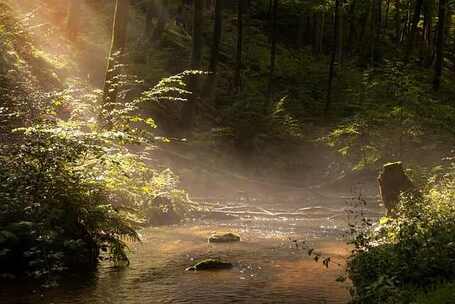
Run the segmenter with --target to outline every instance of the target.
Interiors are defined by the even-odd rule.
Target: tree
[[[153,19],[156,15],[156,5],[154,0],[147,2],[144,4],[145,16],[145,28],[144,37],[148,37],[145,39],[152,40],[150,41],[151,43],[153,39],[152,39],[154,31],[154,26]]]
[[[412,55],[415,45],[417,27],[420,20],[420,17],[423,4],[423,0],[416,0],[415,3],[414,15],[413,16],[411,29],[409,33],[408,43],[405,55],[405,62],[409,61],[410,57]]]
[[[241,79],[242,57],[242,53],[243,31],[243,2],[240,0],[238,2],[237,28],[238,30],[237,37],[237,42],[236,61],[235,74],[234,79],[234,83],[236,90],[241,91]]]
[[[191,59],[190,66],[191,70],[200,70],[201,66],[202,56],[202,46],[203,48],[202,40],[203,10],[204,4],[204,0],[193,0],[193,16],[192,39],[192,46]],[[191,132],[193,127],[195,110],[196,106],[198,86],[198,82],[196,76],[192,74],[190,81],[190,88],[192,92],[192,97],[188,99],[184,106],[182,110],[182,120],[183,126],[186,132]]]
[[[114,104],[116,101],[118,90],[118,83],[116,83],[116,78],[119,74],[117,63],[122,63],[124,60],[126,48],[128,19],[129,13],[129,0],[116,0],[112,34],[111,46],[106,70],[104,87],[103,100],[107,111],[113,110]],[[107,124],[109,128],[111,123],[109,120]]]
[[[215,81],[217,70],[219,58],[219,52],[222,32],[223,12],[224,0],[216,0],[215,9],[215,17],[213,35],[213,39],[211,49],[211,53],[209,65],[209,70],[210,74],[208,78],[206,89],[207,92],[212,92]]]
[[[448,6],[447,0],[439,0],[438,27],[437,34],[436,57],[435,65],[434,70],[433,89],[437,92],[439,90],[441,81],[443,64],[444,55],[445,35],[447,14]]]
[[[330,63],[329,70],[329,76],[327,93],[326,104],[324,110],[324,115],[327,115],[330,109],[332,98],[332,92],[333,82],[335,74],[335,66],[337,54],[337,49],[339,46],[338,40],[339,32],[338,28],[340,20],[339,15],[339,8],[340,4],[339,0],[335,0],[334,26],[334,37],[333,46]]]
[[[213,37],[209,70],[211,73],[216,74],[219,57],[219,51],[221,39],[222,32],[223,14],[223,0],[216,0],[215,13],[215,17]]]
[[[159,41],[163,32],[165,28],[168,17],[168,0],[163,0],[160,5],[159,8],[159,15],[156,27],[154,28],[152,38],[152,43],[155,44],[159,44]]]
[[[276,59],[277,31],[277,18],[278,4],[278,0],[272,0],[273,1],[272,14],[272,22],[271,37],[270,58],[269,78],[268,89],[268,96],[272,98],[273,88],[273,84],[275,68]]]

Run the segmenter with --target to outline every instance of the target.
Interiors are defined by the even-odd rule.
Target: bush
[[[127,241],[140,241],[136,229],[146,224],[156,224],[160,218],[170,212],[182,215],[186,198],[184,193],[176,189],[177,180],[171,171],[152,168],[144,162],[141,152],[130,152],[146,147],[150,148],[160,139],[153,137],[154,119],[138,115],[140,105],[146,102],[157,102],[167,100],[184,100],[181,96],[185,91],[176,86],[183,85],[182,76],[175,76],[162,80],[159,84],[136,99],[126,100],[126,91],[132,86],[125,75],[119,85],[119,102],[113,106],[100,103],[101,91],[91,92],[78,82],[73,88],[55,93],[39,94],[40,106],[33,117],[29,116],[19,123],[8,121],[0,143],[0,276],[5,273],[24,274],[34,278],[54,278],[56,274],[67,269],[95,266],[100,259],[109,259],[117,265],[127,263]],[[21,89],[10,101],[12,105],[5,116],[23,117],[13,101],[24,101],[32,106],[37,97]],[[96,120],[101,116],[107,117],[115,124],[108,130],[99,128]],[[169,197],[173,200],[164,207],[158,203],[157,197]],[[152,212],[154,219],[144,218]],[[105,107],[111,107],[108,116]]]
[[[426,289],[440,282],[447,282],[455,280],[455,172],[453,168],[449,173],[438,179],[434,180],[423,194],[416,194],[402,198],[396,218],[382,218],[378,224],[357,233],[353,242],[355,246],[354,254],[350,257],[348,265],[348,272],[354,286],[356,301],[360,303],[409,303],[414,296],[409,291],[415,289]]]
[[[97,159],[102,152],[96,145],[92,145],[87,141],[78,140],[62,130],[29,129],[24,132],[23,142],[1,147],[0,170],[0,242],[3,249],[0,255],[2,268],[0,272],[18,272],[26,270],[36,278],[67,267],[84,265],[89,266],[96,265],[100,250],[109,249],[111,259],[116,263],[127,260],[125,251],[126,245],[122,239],[126,237],[135,240],[139,239],[131,222],[127,220],[119,206],[114,206],[104,183],[95,173],[87,161]]]

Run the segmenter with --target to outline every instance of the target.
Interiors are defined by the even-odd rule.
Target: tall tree
[[[222,34],[223,20],[223,14],[224,0],[216,0],[215,7],[215,16],[212,42],[211,49],[210,59],[208,69],[210,74],[209,75],[203,91],[205,96],[211,96],[214,92],[215,85],[216,81],[216,76],[218,68],[219,56],[221,39]]]
[[[418,24],[420,20],[421,13],[423,4],[423,0],[416,0],[415,2],[414,11],[411,28],[409,33],[408,42],[407,48],[405,54],[405,62],[409,61],[409,60],[412,55],[415,45],[417,29]]]
[[[204,0],[193,0],[193,15],[192,38],[192,46],[191,59],[190,66],[191,70],[200,70],[201,68],[203,40],[202,39],[203,12],[204,4]],[[198,87],[198,82],[196,76],[192,75],[191,77],[189,86],[193,94],[184,105],[182,111],[182,123],[184,128],[187,133],[191,132],[193,125],[197,99]]]
[[[399,47],[401,43],[402,31],[402,5],[400,1],[401,0],[395,0],[394,4],[395,10],[395,32],[396,46]]]
[[[278,1],[279,0],[273,0],[272,13],[272,21],[271,38],[270,59],[269,78],[268,89],[268,93],[269,97],[271,97],[273,92],[273,85],[276,59],[277,33]]]
[[[209,66],[209,70],[213,75],[216,74],[219,58],[219,51],[221,39],[222,32],[223,14],[223,10],[224,0],[216,0],[215,9],[215,18],[214,25],[213,38],[211,50],[211,54]]]
[[[333,82],[335,74],[335,66],[337,54],[339,29],[338,31],[339,21],[339,17],[340,13],[339,10],[340,2],[339,0],[335,0],[334,25],[334,37],[333,46],[330,63],[329,68],[329,74],[327,94],[326,100],[326,104],[324,110],[324,116],[326,116],[329,112],[332,100],[332,94]]]
[[[116,67],[117,63],[121,63],[125,60],[125,56],[127,37],[127,31],[129,11],[129,0],[116,0],[112,34],[111,46],[109,54],[105,77],[103,101],[106,106],[106,110],[109,111],[113,110],[116,101],[118,90],[118,84],[115,79],[119,74],[118,68]],[[111,127],[111,122],[107,121],[107,127]]]
[[[297,24],[296,41],[296,45],[298,48],[302,48],[304,43],[305,25],[305,16],[303,12],[300,12],[298,16],[297,17]]]
[[[168,0],[162,0],[160,4],[159,5],[159,13],[158,20],[156,26],[153,31],[152,39],[152,43],[157,44],[159,44],[159,41],[164,30],[167,22],[168,16]]]
[[[358,27],[356,12],[357,6],[357,0],[352,0],[349,7],[349,29],[347,41],[347,45],[349,53],[352,54],[355,48],[355,44],[354,42],[356,37],[357,31],[357,25]]]
[[[448,5],[447,0],[439,0],[438,27],[437,34],[436,57],[435,65],[434,70],[433,89],[437,92],[440,88],[442,73],[444,54],[444,47],[446,38],[445,37],[446,24]]]
[[[423,9],[424,18],[423,33],[423,44],[424,46],[422,54],[423,64],[425,67],[429,67],[432,63],[433,37],[433,20],[434,16],[435,0],[424,0]]]
[[[145,23],[144,36],[147,40],[151,41],[153,36],[154,30],[154,25],[153,20],[156,14],[156,9],[155,0],[150,0],[144,4],[145,14]]]
[[[242,58],[242,54],[243,32],[243,5],[244,7],[243,1],[239,0],[238,1],[238,8],[237,13],[238,11],[237,22],[237,27],[238,31],[237,36],[237,44],[236,59],[236,63],[234,79],[234,83],[236,90],[241,91],[241,78]]]
[[[69,2],[67,16],[67,24],[66,24],[68,36],[71,40],[76,40],[78,37],[80,31],[81,5],[82,0],[70,0]]]
[[[340,2],[338,10],[338,14],[336,14],[336,18],[338,18],[338,21],[336,21],[337,25],[334,30],[337,31],[337,36],[335,41],[336,45],[336,51],[337,51],[336,55],[338,63],[341,63],[343,58],[343,31],[344,11],[343,6]]]

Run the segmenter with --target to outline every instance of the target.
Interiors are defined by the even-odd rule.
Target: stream
[[[230,216],[217,218],[195,219],[170,227],[147,228],[141,231],[142,242],[131,244],[131,263],[129,267],[119,269],[103,262],[95,273],[82,275],[67,275],[58,287],[39,291],[23,286],[3,286],[0,290],[0,303],[11,304],[54,304],[149,303],[287,303],[327,304],[346,303],[350,300],[348,282],[336,282],[336,278],[343,274],[345,259],[350,250],[345,241],[345,230],[347,226],[346,206],[341,203],[337,206],[301,206],[293,204],[277,204],[253,202],[237,202],[212,206],[216,213]],[[197,261],[208,257],[216,257],[233,263],[234,267],[228,270],[189,272],[184,269]],[[241,242],[225,244],[208,244],[207,237],[215,232],[233,232],[241,235]],[[308,255],[308,250],[292,240],[304,240],[306,244],[324,257],[330,256],[333,262],[327,268]],[[375,217],[381,212],[378,208],[365,209]]]

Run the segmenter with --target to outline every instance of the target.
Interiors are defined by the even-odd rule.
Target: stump
[[[412,182],[404,172],[403,167],[401,162],[396,162],[392,163],[385,164],[383,168],[383,172],[379,175],[378,180],[379,187],[381,198],[387,211],[387,215],[393,216],[398,203],[400,198],[400,194],[404,192],[408,192],[415,188]]]

